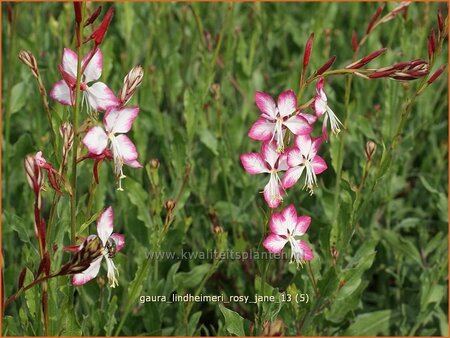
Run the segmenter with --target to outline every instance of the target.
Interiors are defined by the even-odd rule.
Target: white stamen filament
[[[108,281],[110,282],[110,286],[113,288],[118,285],[118,282],[115,275],[115,273],[116,271],[118,275],[118,271],[111,258],[104,254],[107,264],[107,273]]]
[[[329,106],[327,106],[326,111],[326,113],[330,120],[330,125],[332,132],[336,135],[341,131],[340,126],[344,127],[343,126],[343,125],[339,119],[337,117]]]
[[[277,201],[282,201],[282,198],[279,189],[280,184],[281,186],[281,180],[278,175],[277,171],[278,170],[272,169],[270,173],[269,188],[269,197],[271,202],[274,203]]]
[[[298,243],[292,235],[289,235],[288,239],[291,246],[291,263],[295,260],[297,264],[297,268],[299,265],[303,267],[304,259],[304,254]]]
[[[310,195],[313,195],[313,190],[314,186],[317,186],[317,178],[316,174],[315,174],[310,161],[309,159],[306,159],[304,165],[305,165],[306,173],[304,189],[306,187],[309,191]]]
[[[279,153],[283,152],[284,148],[283,134],[282,131],[283,120],[280,118],[278,118],[276,124],[275,128],[275,132],[277,135],[277,153]]]
[[[118,181],[119,186],[116,190],[123,191],[123,189],[121,185],[121,180],[126,177],[123,173],[123,163],[124,165],[123,157],[121,153],[121,151],[120,146],[115,137],[111,132],[108,136],[108,137],[111,142],[111,146],[113,153],[114,162],[115,170],[115,174],[119,181],[119,183]]]

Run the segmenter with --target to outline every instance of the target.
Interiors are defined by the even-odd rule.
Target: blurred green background
[[[117,93],[127,72],[138,63],[144,68],[144,80],[130,104],[140,105],[140,113],[129,136],[136,144],[144,170],[125,169],[124,192],[116,191],[111,163],[103,164],[91,211],[86,205],[92,180],[92,162],[84,161],[79,168],[79,204],[77,218],[80,226],[101,209],[112,205],[115,212],[115,231],[126,235],[126,247],[114,260],[120,272],[118,289],[106,287],[104,267],[96,280],[74,290],[66,276],[50,281],[50,314],[52,335],[247,335],[259,333],[258,325],[268,322],[265,333],[319,335],[448,335],[448,118],[447,73],[442,76],[416,100],[395,153],[386,153],[392,141],[405,103],[417,87],[417,81],[367,80],[355,76],[347,93],[345,76],[330,77],[325,83],[329,104],[347,128],[318,151],[328,164],[328,169],[322,176],[312,198],[298,185],[290,190],[283,205],[294,203],[299,213],[313,217],[307,238],[317,258],[311,263],[322,296],[316,298],[307,271],[285,261],[245,260],[146,260],[150,251],[192,252],[209,250],[264,251],[260,244],[265,235],[269,213],[261,193],[267,178],[245,174],[238,158],[241,153],[259,150],[260,144],[247,138],[247,131],[260,113],[253,102],[256,89],[275,95],[288,88],[297,91],[304,47],[310,32],[316,33],[309,72],[318,68],[333,55],[338,56],[332,69],[343,68],[352,58],[351,37],[354,29],[360,39],[378,3],[115,3],[116,11],[102,47],[104,57],[102,80]],[[40,263],[33,228],[33,196],[24,176],[23,158],[42,149],[50,162],[54,162],[48,125],[37,86],[28,68],[17,59],[19,50],[30,50],[36,57],[47,91],[60,78],[58,67],[64,46],[74,48],[74,19],[72,3],[16,3],[2,5],[2,27],[3,194],[2,227],[5,297],[15,292],[19,273],[26,265],[28,282]],[[438,7],[447,14],[445,3],[412,3],[405,18],[401,15],[374,30],[360,52],[360,57],[385,46],[390,50],[368,65],[375,68],[417,58],[427,59],[427,40],[431,27],[437,27],[436,15]],[[312,300],[307,304],[226,304],[226,308],[213,303],[192,304],[139,303],[139,295],[170,295],[174,292],[237,295],[272,294],[306,292]],[[38,288],[33,288],[6,310],[3,325],[3,335],[43,335]],[[56,247],[52,255],[52,271],[71,257],[61,249],[70,242],[69,198],[65,194],[57,208],[58,218],[47,240]],[[371,139],[378,147],[361,197],[363,206],[354,235],[347,232],[355,201],[355,189],[363,175],[365,143]],[[55,129],[70,117],[71,111],[50,99]],[[169,213],[163,204],[170,199],[178,201],[168,230],[164,226]],[[43,194],[44,216],[48,214],[53,194],[50,187]],[[316,95],[313,82],[304,93],[302,103]],[[447,43],[433,70],[447,61]],[[101,4],[104,12],[112,3],[88,3],[89,12]],[[398,4],[386,3],[382,16]],[[382,154],[392,158],[380,169]],[[148,163],[153,158],[161,163],[157,170]],[[336,262],[330,254],[334,247],[340,254]],[[82,234],[95,233],[95,222]],[[267,269],[267,285],[260,278]]]

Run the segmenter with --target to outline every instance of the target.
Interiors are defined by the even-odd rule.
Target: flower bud
[[[30,68],[34,77],[37,78],[39,77],[38,71],[37,62],[33,54],[29,51],[23,51],[25,50],[21,51],[20,51],[18,56],[21,61]]]
[[[84,25],[84,27],[86,27],[90,25],[97,19],[101,12],[102,6],[98,6],[97,8],[86,21]]]
[[[151,169],[155,169],[155,170],[159,168],[160,167],[160,163],[159,160],[154,158],[155,159],[151,159],[149,162]]]
[[[346,66],[345,69],[356,69],[360,68],[364,66],[374,59],[381,55],[382,54],[387,51],[387,48],[383,48],[381,49],[376,51]]]
[[[336,55],[334,55],[321,67],[316,71],[316,75],[321,75],[326,71],[332,66],[336,59]]]
[[[26,276],[27,269],[24,267],[21,272],[19,276],[18,283],[18,289],[21,289],[23,287],[25,278]]]
[[[365,146],[365,150],[364,148],[366,159],[370,162],[375,152],[377,147],[375,143],[372,141],[368,141]]]
[[[376,12],[371,19],[368,25],[366,30],[366,34],[369,34],[371,31],[373,27],[381,13],[384,7],[384,5],[380,5],[382,6],[379,6]]]
[[[211,91],[214,96],[214,98],[217,102],[220,98],[221,94],[220,89],[221,89],[220,84],[216,83],[213,83],[211,86]]]
[[[142,67],[138,65],[132,68],[130,72],[128,73],[124,79],[122,88],[118,95],[118,97],[122,106],[126,104],[131,98],[137,89],[141,85],[143,78],[144,73]]]
[[[435,71],[430,77],[427,82],[429,84],[433,83],[444,71],[447,65],[448,64],[444,64]]]
[[[81,4],[81,2],[75,1],[74,3],[73,1],[75,16],[75,20],[78,25],[82,22]]]
[[[72,124],[68,122],[65,122],[60,126],[59,131],[61,136],[63,140],[63,162],[66,163],[68,158],[68,155],[73,145],[74,137],[74,132]]]
[[[309,63],[311,55],[311,53],[313,45],[314,37],[314,33],[311,33],[306,43],[305,48],[303,60],[303,68],[302,73],[304,74]]]
[[[90,38],[94,40],[96,46],[100,45],[108,28],[114,13],[114,7],[110,7],[105,16],[103,20],[97,29],[92,33]]]
[[[352,48],[354,52],[356,52],[358,48],[358,46],[357,35],[355,31],[353,31],[352,36]]]
[[[176,206],[176,201],[175,201],[171,199],[169,200],[167,200],[164,204],[164,206],[169,213],[173,211],[173,210]]]

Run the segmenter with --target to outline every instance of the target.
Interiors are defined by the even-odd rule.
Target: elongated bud
[[[68,122],[65,122],[60,126],[59,131],[61,136],[63,140],[63,150],[62,148],[63,156],[63,161],[66,165],[69,153],[73,145],[74,137],[74,133],[72,124]]]
[[[18,289],[21,289],[23,287],[25,278],[26,276],[27,269],[24,267],[21,272],[19,276],[18,283]]]
[[[369,34],[371,31],[373,27],[380,15],[383,10],[384,6],[385,5],[380,5],[382,6],[379,6],[376,12],[373,16],[369,22],[369,23],[366,30],[366,34]]]
[[[81,4],[81,2],[76,2],[78,1],[74,2],[73,1],[74,7],[75,16],[75,20],[78,26],[79,25],[80,25],[82,21]]]
[[[332,66],[336,59],[336,55],[334,55],[321,67],[316,71],[316,75],[321,75],[326,71]]]
[[[432,29],[428,39],[427,47],[428,49],[428,57],[430,61],[433,57],[436,49],[436,43],[434,29]]]
[[[376,51],[360,59],[345,67],[347,69],[358,69],[364,66],[379,56],[387,51],[387,48],[383,48],[381,49]]]
[[[358,47],[357,35],[355,31],[353,31],[352,36],[352,48],[354,52],[356,52]]]
[[[40,191],[42,187],[43,181],[43,176],[41,172],[41,168],[37,165],[35,161],[34,156],[30,155],[27,155],[24,161],[24,165],[28,182],[31,188],[35,193],[35,194],[39,194]]]
[[[40,263],[38,270],[37,276],[38,276],[42,273],[44,273],[46,275],[48,275],[50,271],[50,259],[48,253],[49,252],[45,252],[43,257]]]
[[[310,60],[312,48],[313,46],[314,37],[314,33],[311,33],[307,41],[305,46],[305,50],[303,60],[303,66],[302,73],[305,74],[305,72]]]
[[[401,2],[400,5],[395,8],[386,15],[381,19],[380,19],[379,23],[383,23],[387,22],[391,20],[397,16],[401,13],[404,13],[407,9],[411,2],[407,1],[403,1],[405,2]]]
[[[372,141],[368,141],[365,146],[365,155],[367,160],[370,162],[375,152],[377,147],[375,143]]]
[[[114,7],[110,7],[105,16],[103,20],[99,26],[92,34],[90,38],[94,40],[96,46],[100,45],[108,28],[115,10]]]
[[[18,57],[23,63],[29,67],[32,72],[32,73],[35,78],[39,78],[39,76],[37,62],[33,54],[29,51],[20,51]]]
[[[97,19],[101,12],[102,6],[98,6],[97,8],[86,21],[84,25],[84,27],[86,27],[92,24]]]
[[[444,64],[435,71],[428,80],[427,83],[430,84],[434,82],[444,71],[447,65],[448,64]]]
[[[124,79],[122,88],[118,95],[118,97],[122,106],[126,104],[131,98],[134,94],[137,89],[142,83],[144,72],[142,67],[138,65],[138,66],[133,67]]]
[[[444,19],[442,15],[442,13],[440,9],[438,9],[437,16],[438,25],[439,31],[441,34],[442,36],[442,32],[444,31]]]
[[[394,69],[388,69],[384,70],[378,70],[375,72],[367,76],[371,79],[375,79],[379,78],[388,77],[398,71]]]
[[[12,6],[11,2],[8,2],[6,3],[7,11],[8,22],[11,26],[13,19],[13,13]]]

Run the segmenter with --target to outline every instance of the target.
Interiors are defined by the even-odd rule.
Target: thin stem
[[[7,91],[5,108],[5,134],[4,143],[5,145],[3,153],[7,160],[9,156],[10,152],[9,148],[10,144],[10,134],[11,104],[13,77],[14,72],[10,70],[8,73],[7,82]],[[14,6],[11,5],[11,12],[12,12],[10,25],[9,36],[9,48],[8,61],[11,65],[13,63],[14,43],[14,39],[17,13],[16,8],[19,4],[14,4]],[[8,207],[10,198],[8,179],[5,182],[5,201],[6,207]],[[9,177],[9,173],[10,165],[8,160],[4,161],[4,174],[7,179]]]
[[[308,260],[307,265],[308,273],[311,280],[313,284],[314,290],[317,298],[321,297],[320,296],[320,292],[318,288],[316,280],[314,274],[313,270],[312,270],[310,262]]]
[[[59,272],[55,274],[52,274],[36,279],[28,285],[24,286],[6,300],[4,304],[3,309],[5,309],[16,300],[25,292],[36,285],[43,282],[49,280],[47,279],[53,278],[59,276]]]
[[[75,133],[73,146],[72,153],[72,164],[71,183],[72,193],[70,197],[71,215],[71,243],[75,245],[76,237],[77,226],[76,217],[76,206],[77,184],[77,155],[79,143],[79,138],[77,134],[79,122],[79,116],[81,93],[80,88],[82,73],[81,65],[82,57],[82,49],[80,44],[76,49],[78,58],[77,63],[77,74],[75,94],[75,105],[73,115],[73,126]],[[83,22],[84,14],[86,6],[86,2],[82,2],[82,21],[80,25],[77,25],[77,34],[81,35],[81,31],[83,26]]]

